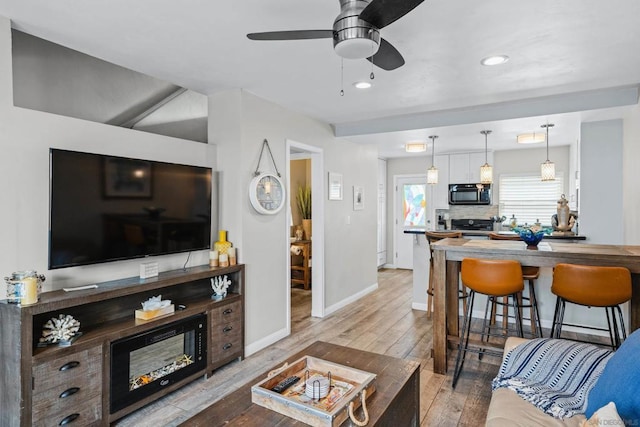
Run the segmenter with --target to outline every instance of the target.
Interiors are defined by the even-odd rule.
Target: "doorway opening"
[[[310,277],[308,286],[311,297],[311,310],[310,315],[314,317],[324,317],[324,196],[325,192],[323,174],[323,152],[320,148],[287,139],[286,183],[289,193],[286,233],[288,253],[286,257],[287,299],[287,331],[291,331],[291,299],[292,273],[297,279],[295,285],[299,283],[306,287],[304,278],[301,280],[299,275],[305,273],[304,269],[298,269],[292,270],[292,252],[301,246],[307,245],[308,254],[308,273]],[[311,194],[311,231],[301,235],[304,243],[298,244],[296,233],[302,221],[297,205],[296,197],[301,186],[304,192],[308,186]]]

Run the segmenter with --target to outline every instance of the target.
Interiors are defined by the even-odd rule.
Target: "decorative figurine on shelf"
[[[215,300],[222,299],[226,297],[228,288],[231,284],[231,280],[228,279],[227,275],[222,277],[218,276],[210,279],[212,289],[214,293],[211,298]]]
[[[300,241],[303,240],[304,232],[302,228],[302,226],[297,226],[295,232],[295,239],[296,241]]]
[[[69,315],[60,314],[57,318],[53,318],[49,320],[43,325],[42,336],[38,342],[42,345],[57,344],[61,346],[69,346],[79,334],[80,322]]]
[[[554,232],[553,234],[560,235],[573,235],[575,234],[571,231],[575,224],[577,215],[571,212],[566,198],[563,193],[557,203],[557,214],[552,215],[552,225]]]

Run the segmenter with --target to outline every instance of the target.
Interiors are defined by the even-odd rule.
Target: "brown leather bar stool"
[[[539,267],[531,266],[522,266],[523,279],[528,282],[528,296],[522,296],[523,300],[527,301],[527,304],[519,303],[523,309],[528,308],[531,333],[531,337],[543,337],[538,305],[535,290],[535,280],[539,278],[540,271]],[[508,326],[508,302],[506,297],[502,301],[491,305],[491,325],[495,324],[496,318],[496,309],[497,305],[502,305],[503,309],[502,317],[503,325],[505,332]],[[514,234],[501,234],[492,232],[488,234],[490,240],[506,240],[521,241],[520,235]]]
[[[433,311],[434,281],[433,282],[434,262],[434,252],[431,244],[445,238],[462,238],[462,232],[458,231],[445,232],[443,231],[439,232],[433,231],[427,231],[424,233],[429,244],[430,256],[430,261],[429,282],[427,292],[427,317],[430,318]],[[467,307],[466,301],[467,297],[466,289],[463,287],[459,291],[459,298],[463,300],[463,312],[466,313]]]
[[[517,296],[524,288],[521,264],[516,260],[493,260],[466,258],[461,262],[461,278],[464,285],[469,288],[469,306],[464,318],[457,354],[452,386],[455,388],[458,379],[463,367],[465,357],[467,352],[482,354],[491,354],[501,357],[502,351],[492,351],[485,348],[469,346],[469,339],[471,331],[471,323],[475,294],[477,293],[486,295],[490,299],[495,299],[500,297],[511,296],[516,317],[516,329],[519,337],[523,337],[520,308]],[[490,329],[486,330],[486,317],[482,329],[479,333],[483,336],[488,335],[495,336]]]
[[[611,341],[611,346],[615,351],[626,337],[624,322],[620,305],[630,300],[632,295],[631,275],[627,268],[619,267],[590,266],[570,264],[557,264],[554,270],[551,292],[557,296],[553,325],[551,332],[551,337],[560,339],[561,331],[563,325],[604,331],[608,331]],[[605,308],[607,319],[608,329],[565,323],[564,318],[566,302],[589,307],[600,307]],[[620,330],[622,334],[622,341],[620,337]],[[616,311],[618,315],[618,320],[616,319]]]

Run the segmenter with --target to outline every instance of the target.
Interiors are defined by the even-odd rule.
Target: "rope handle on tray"
[[[366,389],[362,389],[361,398],[362,410],[365,418],[361,421],[357,420],[355,416],[353,411],[354,407],[354,403],[353,401],[349,403],[349,407],[348,409],[350,418],[355,425],[362,427],[367,425],[369,421],[369,415],[366,406]]]

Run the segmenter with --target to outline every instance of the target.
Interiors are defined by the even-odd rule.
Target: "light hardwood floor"
[[[484,424],[491,393],[490,386],[491,380],[497,373],[500,360],[496,357],[484,357],[481,362],[475,357],[468,357],[461,377],[454,391],[451,386],[451,375],[444,376],[433,373],[433,362],[430,355],[432,346],[432,323],[424,311],[411,310],[412,272],[408,270],[381,270],[378,275],[378,289],[356,302],[322,319],[310,317],[311,292],[292,287],[292,335],[248,357],[240,362],[234,362],[216,371],[211,378],[198,380],[117,422],[116,426],[172,426],[178,424],[262,373],[315,341],[319,340],[419,362],[421,366],[420,389],[420,406],[421,426],[476,426]],[[455,360],[450,360],[451,368]]]

